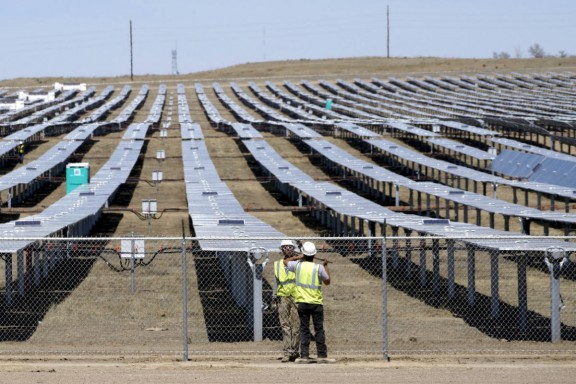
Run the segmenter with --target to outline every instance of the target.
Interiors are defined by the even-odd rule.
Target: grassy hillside
[[[317,60],[299,60],[253,63],[249,63],[208,71],[177,75],[154,75],[150,74],[134,76],[134,82],[181,82],[238,79],[272,79],[276,78],[289,79],[335,78],[342,77],[347,78],[377,76],[387,77],[389,76],[455,74],[471,74],[487,72],[530,72],[576,70],[576,58],[504,59],[464,59],[442,58],[395,58],[367,57],[365,58],[352,58]],[[114,77],[66,78],[22,78],[0,81],[0,87],[36,87],[50,85],[57,81],[74,82],[85,82],[91,84],[106,84],[131,82],[129,75]]]

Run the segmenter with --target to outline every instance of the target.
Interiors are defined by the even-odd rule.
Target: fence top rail
[[[279,252],[280,244],[282,240],[290,239],[299,242],[309,241],[326,244],[333,243],[362,242],[369,249],[378,252],[387,248],[391,249],[398,246],[398,241],[405,241],[407,247],[410,240],[414,246],[421,241],[433,242],[437,241],[440,246],[462,244],[471,250],[493,253],[521,252],[535,254],[547,253],[552,248],[561,248],[568,254],[576,254],[576,237],[528,236],[493,237],[471,236],[467,237],[457,234],[450,237],[441,236],[385,237],[320,237],[316,236],[302,237],[245,237],[242,244],[233,243],[239,240],[233,237],[151,237],[141,236],[106,238],[89,237],[65,238],[52,237],[46,238],[0,238],[0,254],[7,255],[31,249],[33,250],[60,243],[77,245],[106,244],[111,242],[122,243],[128,241],[133,241],[180,242],[184,241],[186,249],[189,249],[189,243],[197,242],[199,250],[217,252],[249,252],[257,248],[262,249],[265,244],[266,252]],[[228,247],[221,245],[228,243]]]
[[[410,236],[319,236],[315,235],[305,236],[262,236],[246,237],[247,239],[256,240],[276,240],[279,242],[287,239],[305,241],[348,240],[352,241],[369,240],[391,240],[395,239],[400,240],[408,239],[413,240],[417,239],[460,240],[506,240],[523,242],[530,241],[559,240],[568,242],[572,241],[576,241],[576,236],[531,236],[521,235],[499,236],[467,235],[464,237],[462,233],[455,233],[449,236],[430,235],[422,236],[418,235]],[[141,239],[154,241],[169,240],[184,240],[189,241],[212,240],[235,240],[238,238],[231,236],[145,236],[136,234],[117,237],[13,237],[4,237],[0,236],[0,242],[11,241],[43,241],[47,242],[68,241],[84,242],[97,241],[115,241],[122,240]]]

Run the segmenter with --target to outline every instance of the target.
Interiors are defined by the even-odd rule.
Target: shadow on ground
[[[234,342],[253,341],[252,310],[251,304],[246,310],[239,306],[231,293],[231,289],[222,271],[218,257],[213,253],[204,252],[194,256],[195,270],[197,277],[199,293],[203,310],[208,338],[209,342]],[[278,316],[276,312],[265,308],[263,315],[263,339],[278,340],[282,339]],[[271,302],[272,287],[263,278],[263,300],[265,306]],[[247,289],[251,298],[252,293],[251,286]]]
[[[529,310],[527,316],[527,326],[524,332],[519,326],[519,320],[520,312],[518,307],[499,300],[500,315],[496,317],[491,317],[491,297],[475,292],[475,302],[472,306],[468,302],[468,296],[467,287],[456,284],[455,289],[455,296],[452,300],[448,298],[448,280],[440,276],[436,277],[438,286],[434,289],[434,274],[428,270],[422,278],[425,283],[421,285],[420,267],[416,264],[401,258],[396,269],[392,268],[392,259],[387,257],[388,280],[392,287],[432,307],[450,311],[454,317],[462,318],[464,322],[476,328],[489,337],[511,341],[529,341],[550,342],[550,318]],[[351,255],[350,260],[364,269],[375,277],[382,278],[382,259],[377,257],[355,257]],[[569,326],[562,324],[562,340],[576,341],[576,327]]]

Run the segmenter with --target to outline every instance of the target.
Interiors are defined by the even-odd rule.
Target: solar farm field
[[[6,147],[23,139],[28,149],[20,165],[12,147],[4,153],[0,179],[2,206],[0,229],[4,240],[36,232],[49,214],[56,226],[52,237],[86,237],[86,252],[114,248],[100,239],[137,235],[154,239],[147,243],[162,250],[178,247],[178,240],[162,241],[162,237],[230,236],[221,225],[255,225],[250,235],[312,237],[334,263],[334,284],[325,290],[328,344],[341,359],[336,370],[315,370],[315,376],[340,379],[349,372],[362,383],[393,375],[382,361],[382,267],[374,262],[373,243],[320,240],[331,237],[386,237],[389,278],[387,309],[391,353],[400,361],[395,366],[418,376],[432,367],[446,367],[461,358],[481,376],[495,369],[524,382],[537,382],[542,377],[563,379],[570,374],[576,338],[576,296],[573,230],[576,223],[575,198],[571,162],[576,155],[576,59],[495,60],[367,59],[250,64],[192,75],[104,79],[71,79],[93,87],[93,94],[75,94],[75,103],[54,115],[38,115],[41,123],[24,123],[6,113],[0,115]],[[107,378],[109,356],[134,354],[145,360],[120,369],[128,375],[150,359],[152,370],[172,373],[174,381],[182,381],[194,372],[200,380],[219,381],[202,361],[217,360],[215,368],[226,375],[251,370],[250,382],[258,382],[256,374],[271,369],[294,378],[305,371],[290,371],[276,362],[274,353],[282,348],[271,330],[260,345],[212,325],[210,300],[218,294],[205,276],[220,275],[208,265],[215,253],[237,250],[235,240],[215,245],[209,241],[194,243],[205,252],[193,264],[189,292],[193,364],[183,367],[148,355],[178,355],[181,316],[180,267],[168,254],[154,261],[154,271],[136,278],[137,294],[130,295],[128,274],[113,274],[110,265],[78,259],[72,271],[56,267],[57,276],[75,275],[65,286],[51,280],[52,298],[45,287],[34,291],[32,277],[19,284],[20,265],[6,261],[26,246],[12,243],[4,250],[0,276],[14,277],[14,284],[3,283],[3,316],[34,320],[36,324],[4,321],[0,346],[3,355],[51,356],[58,351],[100,361],[96,376]],[[550,343],[550,277],[542,256],[553,247],[567,253],[562,280],[562,341]],[[61,155],[72,133],[79,136],[65,163],[89,163],[93,187],[84,186],[69,194],[62,164],[45,159],[55,149]],[[23,79],[0,82],[0,89],[46,86],[57,79]],[[88,374],[84,362],[57,368],[60,382],[73,382],[74,373]],[[442,383],[464,373],[452,365],[430,380]],[[530,364],[501,366],[492,359],[502,355],[530,360]],[[218,204],[220,226],[205,224],[207,211]],[[155,200],[158,212],[146,218],[143,201]],[[40,173],[27,183],[13,181],[16,173]],[[474,282],[466,273],[473,250],[476,254]],[[23,366],[1,361],[0,372],[19,371]],[[75,108],[86,105],[63,123],[50,123]],[[49,125],[42,133],[24,132],[41,124]],[[261,245],[275,258],[275,243]],[[456,259],[456,279],[446,266]],[[232,312],[226,312],[228,328],[235,321]],[[30,375],[11,373],[12,378],[28,380]],[[84,217],[74,215],[83,209],[95,209]],[[272,271],[265,270],[264,281],[272,281]],[[524,276],[526,293],[521,292],[520,276]],[[438,235],[443,241],[421,239]],[[476,305],[474,315],[463,309]],[[198,194],[206,200],[193,203]],[[481,239],[466,240],[473,233]]]

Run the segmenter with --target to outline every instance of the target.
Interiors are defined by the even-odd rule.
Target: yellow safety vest
[[[320,265],[313,262],[306,262],[300,261],[296,267],[296,290],[295,301],[298,303],[319,304],[323,304],[323,299],[319,274]]]
[[[283,260],[277,260],[274,265],[274,269],[277,287],[276,296],[288,297],[294,295],[295,287],[295,273],[290,271],[286,271],[285,264],[284,266]]]

